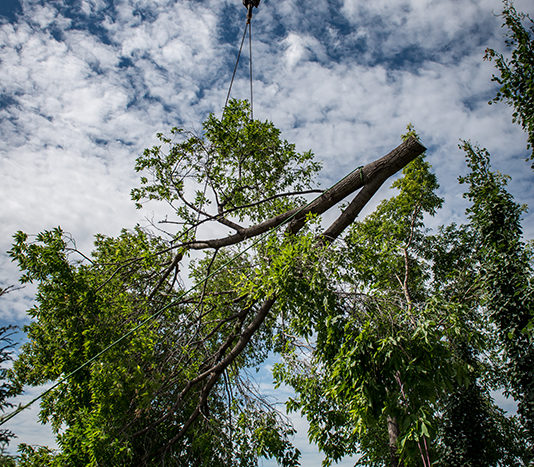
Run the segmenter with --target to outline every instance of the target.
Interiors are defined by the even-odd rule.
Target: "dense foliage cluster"
[[[514,107],[513,120],[521,125],[528,135],[528,146],[532,151],[529,159],[534,161],[534,22],[528,15],[518,12],[510,0],[504,0],[504,9],[502,15],[504,19],[503,27],[507,27],[507,36],[506,45],[511,51],[510,57],[491,48],[487,48],[485,58],[494,61],[500,75],[492,78],[501,86],[494,101],[504,101]]]
[[[348,454],[359,454],[361,464],[429,465],[525,465],[529,462],[532,430],[531,389],[532,328],[531,253],[521,239],[521,209],[506,190],[506,178],[491,171],[487,152],[465,143],[470,173],[461,180],[468,185],[469,224],[445,226],[432,234],[424,224],[441,206],[437,181],[423,155],[410,162],[392,186],[399,194],[383,202],[364,220],[351,223],[340,243],[322,235],[320,216],[310,212],[297,230],[290,221],[282,230],[272,219],[299,211],[318,166],[311,162],[312,153],[296,154],[293,146],[279,140],[272,124],[249,120],[247,104],[234,101],[221,119],[207,119],[204,137],[186,135],[178,142],[161,136],[163,145],[148,150],[138,159],[138,169],[149,173],[132,195],[136,201],[163,200],[174,208],[177,218],[165,222],[176,230],[165,235],[137,227],[114,238],[97,235],[91,256],[82,255],[60,227],[33,237],[19,231],[10,253],[22,271],[21,282],[37,283],[36,305],[28,311],[33,320],[26,328],[28,340],[14,366],[15,384],[38,385],[73,374],[43,398],[40,418],[53,424],[60,450],[22,446],[19,465],[99,465],[171,463],[178,465],[256,465],[259,457],[275,458],[281,465],[298,465],[299,453],[289,442],[294,431],[288,421],[254,389],[246,371],[262,364],[273,350],[284,359],[274,370],[275,381],[291,385],[296,392],[287,409],[300,411],[310,422],[310,438],[326,455],[326,465]],[[494,404],[490,390],[508,389],[519,402],[519,418],[508,416]],[[199,240],[203,224],[214,221],[235,233],[220,239]],[[225,139],[244,140],[236,146],[242,152],[251,137],[256,149],[245,156],[232,154]],[[189,258],[188,288],[178,269],[185,256]],[[249,229],[237,224],[251,220],[258,223]],[[269,150],[277,151],[280,160],[269,160]],[[199,183],[203,190],[192,191],[187,184]],[[257,174],[253,172],[261,163],[270,165]],[[411,127],[405,139],[417,138]],[[264,236],[255,231],[266,224]]]
[[[42,401],[41,419],[51,422],[61,449],[55,453],[24,447],[24,457],[45,456],[49,465],[91,465],[148,464],[159,461],[182,465],[255,465],[258,456],[275,457],[282,464],[292,464],[299,454],[286,439],[294,430],[263,398],[254,396],[241,370],[260,363],[268,356],[270,332],[268,326],[209,389],[195,382],[197,375],[220,363],[221,356],[257,305],[258,297],[246,293],[260,282],[251,255],[236,247],[216,248],[205,255],[190,258],[190,277],[196,287],[186,295],[179,274],[179,261],[195,247],[197,228],[218,215],[222,225],[241,229],[227,217],[227,212],[236,213],[236,218],[262,218],[266,212],[285,210],[301,195],[318,166],[308,162],[311,154],[298,155],[293,146],[278,139],[278,132],[270,123],[250,122],[246,103],[232,102],[221,121],[211,117],[206,123],[204,137],[188,136],[176,144],[161,135],[168,152],[159,146],[146,151],[138,160],[138,170],[147,169],[153,176],[152,184],[142,177],[144,187],[133,191],[134,200],[155,199],[181,204],[176,208],[178,231],[166,238],[137,227],[114,238],[97,235],[91,256],[82,255],[59,227],[32,237],[19,231],[10,253],[23,272],[20,281],[37,283],[36,305],[28,312],[33,321],[26,328],[28,339],[14,365],[17,383],[37,385],[74,373],[66,382],[47,394]],[[250,139],[265,148],[248,155],[232,152],[228,140]],[[186,199],[189,179],[204,183],[213,194],[196,192],[191,203]],[[292,190],[287,196],[274,195],[279,186]],[[217,202],[218,212],[207,214],[209,202]],[[98,359],[78,371],[78,367],[103,351]],[[280,160],[268,158],[270,150],[275,151]],[[126,334],[125,342],[115,345]]]
[[[0,326],[0,415],[0,422],[3,418],[5,413],[13,408],[13,404],[8,400],[12,397],[16,395],[20,392],[20,388],[9,379],[7,364],[12,361],[15,346],[14,335],[18,329],[14,326]],[[6,449],[9,442],[16,435],[8,429],[0,429],[0,465],[14,465],[14,459],[6,453]],[[14,290],[12,285],[4,288],[0,288],[0,297]]]
[[[322,282],[308,278],[308,302],[302,296],[302,285],[293,295],[298,317],[287,332],[304,338],[316,332],[313,349],[304,359],[297,356],[298,347],[287,346],[285,364],[278,366],[274,376],[295,388],[296,395],[289,407],[306,415],[310,424],[310,436],[327,455],[327,463],[338,460],[348,453],[360,454],[360,464],[385,465],[392,459],[395,465],[528,465],[532,444],[524,438],[531,432],[530,400],[533,304],[530,286],[532,254],[521,241],[520,208],[505,189],[506,179],[489,169],[487,152],[464,143],[471,172],[463,181],[470,184],[470,223],[462,226],[451,224],[432,234],[425,228],[425,213],[432,216],[443,202],[435,193],[438,186],[427,162],[420,157],[403,170],[403,177],[393,184],[400,194],[383,202],[363,221],[354,223],[344,240],[326,259],[308,264],[309,274],[323,277]],[[508,416],[494,404],[490,391],[502,388],[503,381],[519,402],[521,420]],[[488,355],[502,355],[506,369],[502,371],[500,358],[489,359]],[[515,240],[511,246],[503,246],[503,235]],[[493,248],[505,248],[499,252],[487,251]],[[485,188],[492,185],[493,197]]]

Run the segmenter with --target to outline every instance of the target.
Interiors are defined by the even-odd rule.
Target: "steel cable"
[[[226,108],[228,103],[231,91],[236,73],[242,50],[247,30],[247,28],[249,25],[247,22],[245,25],[237,58],[234,68],[230,84],[225,103],[223,111]]]

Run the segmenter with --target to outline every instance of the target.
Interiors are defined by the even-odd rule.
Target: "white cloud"
[[[285,49],[284,55],[285,61],[290,71],[293,71],[295,66],[301,62],[317,58],[321,62],[325,60],[326,54],[323,46],[318,39],[307,35],[302,36],[292,32],[283,40],[283,45]]]
[[[459,2],[452,0],[405,0],[362,2],[355,0],[344,0],[342,10],[348,20],[357,27],[362,27],[370,41],[379,41],[378,35],[385,36],[384,40],[372,45],[386,55],[392,55],[408,47],[415,47],[425,50],[434,50],[438,55],[446,51],[445,47],[465,47],[470,45],[463,43],[457,44],[453,43],[460,36],[466,36],[472,40],[476,36],[472,27],[485,28],[487,31],[478,31],[477,34],[487,32],[494,29],[495,18],[492,17],[494,11],[499,11],[500,2],[492,0],[474,0]]]

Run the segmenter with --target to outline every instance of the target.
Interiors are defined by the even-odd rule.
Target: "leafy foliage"
[[[508,29],[506,44],[512,51],[510,59],[490,48],[486,50],[485,59],[494,61],[501,76],[493,76],[493,80],[501,86],[493,102],[505,101],[514,108],[513,121],[519,122],[528,135],[528,147],[533,149],[529,159],[534,160],[534,23],[528,15],[518,12],[510,0],[504,0],[504,9],[502,15],[504,19],[504,25]],[[523,22],[527,22],[527,26],[523,26]]]
[[[41,418],[52,422],[61,450],[57,453],[24,449],[24,456],[34,460],[46,456],[50,465],[92,465],[148,462],[152,458],[166,458],[181,465],[227,465],[234,462],[240,465],[254,465],[258,455],[281,458],[283,465],[291,465],[299,455],[285,440],[293,431],[280,423],[280,418],[256,403],[255,412],[237,394],[231,397],[229,408],[225,403],[226,395],[222,387],[212,398],[205,419],[167,452],[165,446],[179,431],[176,420],[186,418],[195,408],[195,396],[188,398],[177,409],[174,388],[200,365],[203,358],[194,347],[180,348],[180,335],[192,329],[185,324],[191,310],[178,303],[154,323],[134,333],[126,346],[112,348],[91,365],[72,376],[69,381],[48,394],[42,403]],[[19,233],[11,253],[25,271],[24,280],[38,282],[37,306],[30,311],[35,321],[26,328],[30,341],[23,346],[21,356],[14,365],[20,383],[40,384],[70,373],[128,331],[147,316],[158,303],[167,303],[179,291],[171,292],[147,304],[145,297],[150,284],[156,281],[169,258],[159,253],[162,248],[159,241],[138,228],[133,232],[123,231],[119,238],[97,237],[90,265],[69,258],[73,252],[60,229],[44,232],[31,243],[25,234]],[[236,443],[242,442],[245,453],[235,458],[229,439],[222,435],[229,429],[225,420],[238,416]],[[219,300],[219,310],[225,317],[231,311]],[[251,418],[242,419],[243,404],[250,414]],[[205,351],[217,343],[205,341]],[[155,423],[159,418],[170,419],[169,423]],[[132,265],[132,257],[138,258],[140,264]],[[211,318],[216,321],[217,312],[214,308]],[[228,272],[222,279],[232,280]],[[141,438],[136,432],[147,433]]]
[[[320,315],[308,323],[310,332],[296,326],[294,331],[306,336],[314,329],[317,333],[316,347],[311,358],[311,368],[293,365],[288,369],[279,368],[276,376],[294,387],[299,397],[289,407],[299,409],[309,418],[311,437],[327,455],[327,464],[361,448],[364,455],[361,461],[373,463],[389,460],[387,425],[390,418],[401,428],[400,440],[395,439],[393,456],[416,459],[419,454],[413,451],[419,441],[430,436],[431,407],[442,390],[454,376],[456,365],[443,341],[449,326],[435,327],[442,318],[447,325],[452,325],[444,312],[440,317],[434,305],[424,305],[415,312],[416,303],[424,299],[425,272],[415,257],[422,251],[422,226],[423,212],[435,212],[442,200],[433,193],[438,184],[423,159],[418,158],[403,170],[404,177],[393,183],[400,191],[397,197],[381,203],[376,210],[363,221],[353,225],[345,239],[346,245],[327,263],[334,271],[327,270],[322,262],[322,272],[328,287],[320,280],[312,292],[323,297],[324,306],[314,311]],[[307,303],[298,311],[305,316],[311,315],[306,309]],[[315,325],[322,320],[324,325]]]
[[[365,220],[353,224],[341,245],[331,257],[308,263],[307,288],[300,284],[289,301],[297,316],[285,332],[305,340],[299,347],[287,346],[285,364],[277,366],[275,377],[293,387],[297,395],[288,405],[289,410],[300,410],[310,422],[310,437],[326,455],[325,466],[351,453],[360,453],[360,465],[520,465],[530,459],[517,421],[506,417],[494,404],[489,392],[495,385],[495,367],[484,357],[496,349],[486,309],[485,281],[487,258],[505,258],[487,250],[487,240],[479,235],[476,222],[471,225],[442,227],[437,234],[429,235],[425,227],[425,214],[433,215],[443,202],[435,193],[438,186],[427,162],[421,157],[409,164],[393,186],[399,190],[398,195],[381,203]],[[510,229],[510,225],[492,212],[493,225],[488,227],[488,235],[499,235],[495,229]],[[479,203],[495,204],[483,190],[475,195],[470,212],[479,212]],[[476,164],[481,164],[481,155],[471,155],[471,178],[477,178]],[[484,184],[485,174],[472,185],[478,187]],[[298,348],[305,348],[304,357],[298,357]],[[530,277],[528,268],[523,270],[524,278]]]
[[[13,407],[13,404],[9,402],[10,398],[20,393],[20,387],[9,380],[8,375],[9,371],[4,365],[13,359],[13,351],[15,347],[15,343],[13,337],[17,329],[15,326],[0,326],[0,412],[4,413],[9,409]],[[0,464],[8,466],[14,464],[14,460],[10,456],[6,454],[6,448],[9,442],[16,435],[9,430],[4,429],[0,429]],[[11,285],[5,288],[0,288],[0,297],[8,293],[14,289]],[[3,416],[0,416],[0,420],[2,420]]]
[[[21,445],[19,465],[222,465],[253,466],[264,456],[284,466],[298,465],[300,454],[290,441],[295,429],[256,389],[246,373],[262,364],[273,350],[285,359],[274,371],[275,381],[291,385],[296,392],[286,408],[300,411],[310,422],[309,438],[326,454],[325,466],[349,454],[360,454],[360,465],[522,465],[530,461],[531,412],[532,325],[531,254],[521,239],[521,209],[506,190],[506,178],[491,171],[487,152],[464,145],[471,173],[461,180],[469,185],[469,224],[443,226],[433,235],[425,225],[442,205],[437,180],[424,156],[412,160],[392,186],[398,194],[380,203],[372,214],[348,227],[341,242],[333,244],[323,229],[320,208],[303,211],[318,167],[309,151],[299,155],[269,122],[252,121],[246,102],[232,101],[221,119],[209,116],[202,137],[176,129],[137,159],[142,185],[131,192],[135,202],[164,201],[176,213],[157,234],[139,227],[113,238],[97,235],[93,252],[84,256],[60,227],[34,236],[17,232],[10,254],[21,270],[21,282],[37,285],[36,305],[27,312],[33,321],[25,328],[29,338],[14,366],[16,387],[67,379],[42,399],[40,418],[51,422],[59,444],[58,451]],[[520,402],[520,418],[510,418],[496,407],[489,392],[504,385]],[[221,238],[202,239],[207,222],[232,232]],[[327,190],[319,198],[335,205],[334,193]],[[417,135],[411,125],[405,138],[413,142]],[[181,275],[182,260],[187,261],[188,276]],[[373,184],[368,180],[356,199]],[[356,181],[364,184],[364,167]]]
[[[522,241],[521,217],[525,208],[516,203],[506,188],[507,178],[501,174],[491,171],[489,154],[486,150],[475,147],[465,142],[463,146],[472,173],[460,180],[470,186],[466,195],[472,202],[472,206],[467,212],[481,243],[479,251],[483,279],[482,284],[485,293],[483,303],[497,328],[507,364],[507,379],[513,395],[519,403],[518,411],[524,420],[530,442],[534,442],[534,349],[533,342],[534,306],[532,282],[532,253]]]
[[[294,430],[266,400],[256,396],[242,376],[241,369],[258,365],[268,356],[271,329],[277,319],[272,318],[218,380],[214,380],[208,394],[204,380],[194,378],[219,363],[226,348],[232,346],[259,307],[258,300],[273,289],[261,274],[261,264],[253,250],[248,254],[244,248],[217,248],[207,254],[190,258],[190,280],[195,285],[187,297],[179,276],[179,263],[195,238],[198,224],[215,219],[232,228],[236,219],[259,219],[296,205],[301,191],[280,195],[282,189],[298,190],[308,185],[318,165],[310,161],[312,153],[297,154],[291,144],[279,140],[279,132],[268,122],[250,121],[246,103],[232,102],[221,121],[212,116],[205,123],[205,138],[193,137],[173,145],[161,135],[163,143],[170,145],[168,155],[154,147],[138,159],[138,170],[147,170],[152,176],[151,182],[142,177],[143,187],[133,191],[133,199],[158,199],[174,205],[182,227],[170,240],[137,227],[114,238],[97,235],[91,256],[82,255],[60,227],[31,237],[18,231],[10,255],[22,271],[21,283],[35,282],[37,286],[36,305],[27,312],[33,321],[25,328],[28,338],[15,365],[17,384],[38,385],[67,376],[67,380],[42,398],[40,420],[51,422],[60,448],[57,452],[22,446],[21,462],[54,465],[146,465],[162,461],[178,465],[256,465],[259,456],[276,459],[281,465],[296,465],[300,454],[288,441]],[[209,187],[190,201],[187,183],[190,178]],[[205,212],[211,201],[218,203],[215,216]],[[274,259],[278,253],[264,247],[261,253]]]
[[[516,418],[506,416],[504,411],[495,406],[487,391],[475,380],[463,386],[458,385],[446,398],[444,402],[444,414],[439,426],[438,435],[438,465],[449,466],[505,465],[509,466],[522,465],[522,461],[529,459],[524,444],[521,440],[521,428]]]
[[[250,109],[247,102],[231,100],[220,121],[212,114],[203,124],[203,137],[196,136],[177,128],[172,129],[170,137],[158,134],[162,145],[148,149],[137,159],[136,170],[147,172],[148,176],[141,177],[142,187],[132,190],[132,197],[140,208],[142,200],[163,200],[176,206],[175,212],[182,222],[195,223],[198,216],[196,212],[215,202],[217,206],[217,213],[228,212],[241,221],[247,217],[254,222],[264,220],[295,206],[295,200],[283,193],[297,193],[309,189],[314,176],[320,168],[320,164],[313,161],[313,155],[310,151],[300,154],[295,151],[295,145],[280,139],[280,131],[270,122],[250,121]],[[185,202],[188,190],[193,190],[193,185],[200,187],[206,186],[214,197],[206,196],[206,190],[196,189],[193,202]]]

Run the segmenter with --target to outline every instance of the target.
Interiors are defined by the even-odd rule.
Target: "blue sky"
[[[138,183],[133,167],[137,155],[155,142],[155,133],[178,125],[198,131],[207,113],[222,111],[246,14],[240,0],[175,1],[165,0],[81,0],[71,1],[1,0],[0,5],[0,205],[0,252],[8,251],[14,231],[36,232],[59,225],[74,236],[80,249],[90,250],[94,233],[116,235],[123,226],[146,225],[161,214],[155,206],[141,212],[135,210],[128,191]],[[300,150],[312,149],[324,165],[320,183],[326,187],[357,166],[377,158],[396,146],[407,124],[412,122],[428,149],[428,156],[437,174],[446,203],[432,225],[462,220],[465,205],[456,176],[465,172],[464,159],[457,146],[460,139],[469,139],[489,149],[497,169],[512,175],[511,188],[518,201],[534,205],[533,173],[526,162],[526,136],[511,121],[511,110],[503,104],[490,106],[486,103],[494,94],[493,65],[482,60],[486,47],[503,48],[499,0],[317,0],[311,3],[293,0],[263,0],[253,19],[254,86],[255,118],[272,120]],[[33,290],[29,287],[6,296],[0,309],[0,323],[24,322],[24,311],[30,306]],[[45,442],[47,437],[35,423],[35,411],[20,417],[13,427],[20,441]],[[231,95],[248,98],[248,68],[245,54]],[[5,254],[0,253],[1,285],[16,283],[17,272]],[[534,217],[527,213],[524,226],[527,238],[534,237]],[[531,0],[516,0],[517,9],[534,14]],[[310,453],[303,465],[320,465],[320,456]],[[378,198],[390,194],[385,186]]]

